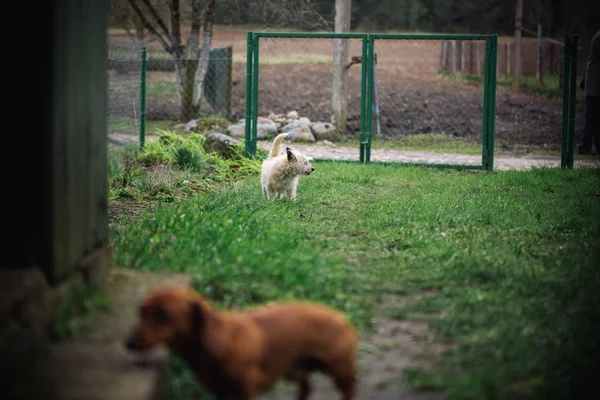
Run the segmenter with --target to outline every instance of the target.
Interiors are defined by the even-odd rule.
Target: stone
[[[257,122],[257,139],[260,140],[270,139],[277,135],[278,131],[278,127],[276,123],[271,119],[262,117],[258,117]]]
[[[289,132],[287,139],[293,142],[315,142],[316,140],[312,132],[311,133],[310,120],[307,118],[301,118],[296,120],[293,120],[281,128],[281,132]]]
[[[244,138],[245,134],[245,124],[246,123],[242,122],[234,125],[229,125],[226,129],[227,133],[232,137],[237,138]]]
[[[287,132],[297,128],[306,129],[310,131],[310,122],[311,121],[306,118],[301,119],[293,120],[292,120],[286,124],[281,128],[281,132]]]
[[[275,122],[268,118],[262,117],[258,117],[257,122],[257,140],[263,140],[270,139],[277,135],[279,131],[279,127]],[[227,131],[229,135],[235,138],[245,138],[245,120],[243,119],[237,124],[228,126]]]
[[[185,124],[184,129],[187,131],[191,131],[197,128],[198,126],[197,120],[191,120]]]
[[[296,111],[289,111],[287,115],[287,119],[298,119],[299,117],[298,112]]]
[[[297,120],[304,125],[312,126],[312,123],[309,118],[305,117],[301,117]]]
[[[228,159],[232,158],[235,154],[235,147],[240,146],[242,142],[230,136],[220,133],[210,133],[206,138],[204,142],[204,148],[207,153],[214,152],[212,153],[217,153],[222,157]]]
[[[311,125],[311,130],[316,139],[320,141],[325,140],[330,141],[334,141],[337,136],[337,131],[334,125],[330,123],[326,122],[316,122]]]
[[[310,128],[298,126],[287,131],[290,134],[285,138],[292,142],[315,142],[316,140],[314,136],[310,130]]]

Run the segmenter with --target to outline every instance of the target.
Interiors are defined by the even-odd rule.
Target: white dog
[[[263,161],[261,171],[261,180],[263,196],[269,199],[273,196],[282,198],[286,196],[290,199],[296,199],[296,190],[300,176],[309,176],[314,170],[310,162],[313,159],[304,155],[287,147],[285,153],[280,154],[280,146],[283,139],[290,133],[282,133],[275,138],[271,149],[268,158]]]

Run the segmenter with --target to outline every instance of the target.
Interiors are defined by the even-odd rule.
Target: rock
[[[277,135],[278,131],[278,127],[276,123],[270,119],[262,117],[258,117],[257,122],[257,139],[260,140],[270,139]]]
[[[306,129],[310,131],[310,125],[311,127],[310,120],[307,118],[300,118],[302,119],[292,120],[286,124],[281,128],[281,132],[287,132],[297,128]]]
[[[258,117],[257,122],[257,139],[260,140],[270,139],[277,135],[278,131],[278,127],[276,123],[270,119],[262,117]],[[227,130],[230,135],[235,138],[245,138],[245,120],[243,119],[237,124],[228,126]]]
[[[335,147],[335,144],[332,142],[328,140],[324,140],[323,139],[322,144],[328,146]]]
[[[337,135],[337,131],[334,125],[330,123],[326,122],[316,122],[311,125],[311,130],[313,134],[317,140],[323,140],[332,141],[336,139]]]
[[[287,122],[280,130],[282,133],[287,132],[291,133],[287,137],[288,140],[292,142],[315,142],[316,140],[310,129],[311,121],[307,118],[301,118],[293,120]]]
[[[211,152],[218,153],[221,157],[226,158],[231,158],[235,155],[234,148],[242,143],[238,140],[230,136],[220,133],[210,133],[206,138],[204,144],[204,148],[207,153]]]
[[[245,124],[244,122],[228,126],[227,129],[228,134],[232,137],[237,138],[244,138],[245,134]]]
[[[289,131],[289,135],[285,138],[292,142],[315,142],[316,140],[309,128],[296,127]]]
[[[191,131],[198,127],[198,125],[197,120],[191,120],[185,124],[184,129],[187,131]]]
[[[211,132],[214,133],[224,133],[224,128],[218,125],[214,125],[212,126],[211,127]]]
[[[309,118],[304,117],[300,117],[298,120],[300,121],[300,123],[307,125],[310,127],[312,124],[312,123]]]
[[[290,111],[287,115],[287,119],[298,119],[299,117],[298,112],[296,111]]]

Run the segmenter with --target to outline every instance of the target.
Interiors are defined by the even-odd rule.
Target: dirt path
[[[443,349],[441,345],[433,342],[433,336],[429,333],[427,324],[421,322],[393,320],[385,316],[385,310],[401,307],[405,299],[399,296],[387,296],[379,306],[376,312],[374,333],[361,339],[360,349],[358,359],[359,383],[356,400],[421,400],[442,398],[440,393],[410,390],[402,380],[402,371],[408,367],[428,367],[431,360],[437,358]],[[335,388],[331,380],[320,374],[315,374],[310,378],[313,385],[313,391],[310,398],[316,400],[327,400],[339,398],[340,394]],[[296,388],[293,384],[282,383],[270,394],[261,396],[260,400],[291,400],[296,398]]]

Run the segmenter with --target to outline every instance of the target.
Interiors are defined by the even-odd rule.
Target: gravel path
[[[481,164],[481,156],[475,155],[456,154],[433,152],[400,150],[384,149],[371,149],[371,161],[386,161],[443,164],[460,164],[477,165]],[[523,156],[505,155],[496,155],[494,159],[494,169],[499,170],[524,170],[536,166],[549,166],[560,167],[560,158],[554,156],[532,155]],[[290,146],[297,149],[304,154],[316,158],[326,158],[344,160],[359,160],[359,149],[357,148],[317,145],[303,145],[295,144]],[[596,167],[600,166],[600,158],[594,159],[576,160],[574,166]],[[266,150],[270,149],[272,143],[263,141],[259,145]]]
[[[482,156],[472,155],[419,151],[384,149],[371,149],[371,161],[387,161],[442,164],[461,164],[480,165]],[[494,170],[525,170],[533,167],[546,166],[560,167],[560,158],[555,156],[535,155],[518,156],[506,154],[495,155],[494,162]],[[301,152],[314,158],[324,158],[344,160],[359,160],[359,148],[320,145],[300,144],[289,145]],[[112,133],[108,135],[109,144],[119,146],[129,143],[135,143],[138,138],[134,135]],[[600,167],[600,156],[592,159],[575,160],[574,167]],[[260,141],[258,145],[267,150],[271,147],[271,141]],[[146,141],[156,140],[157,136],[147,136]]]

